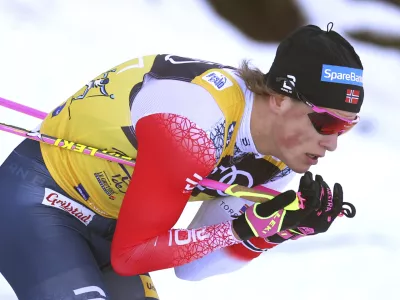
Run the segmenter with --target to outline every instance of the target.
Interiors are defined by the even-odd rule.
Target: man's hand
[[[288,239],[297,239],[304,236],[310,235],[314,235],[325,232],[329,229],[335,219],[343,214],[350,218],[354,217],[356,212],[355,207],[351,203],[343,202],[343,191],[341,186],[339,183],[335,183],[333,193],[327,184],[320,175],[316,175],[314,181],[312,173],[307,172],[301,177],[299,191],[301,196],[308,200],[311,197],[317,198],[320,203],[320,207],[316,210],[313,211],[300,221],[296,228],[292,228],[287,230],[283,230],[272,236],[268,237],[268,241],[275,243],[280,243]],[[350,208],[350,209],[342,207],[347,204]]]
[[[287,191],[278,195],[271,200],[261,203],[256,203],[247,209],[245,213],[240,216],[236,219],[232,221],[233,229],[240,239],[247,240],[253,237],[261,237],[263,238],[271,236],[281,231],[291,229],[297,227],[306,216],[320,207],[320,200],[318,192],[314,191],[319,186],[315,183],[310,183],[316,187],[311,192],[304,190],[305,198],[292,190]]]

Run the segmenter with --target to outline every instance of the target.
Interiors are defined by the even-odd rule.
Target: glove
[[[253,237],[258,237],[265,238],[273,235],[278,232],[296,227],[307,215],[319,208],[320,204],[319,196],[316,191],[312,190],[315,194],[310,197],[305,198],[297,194],[292,190],[287,191],[278,195],[271,200],[261,203],[256,203],[245,210],[247,211],[231,222],[234,230],[241,240],[247,240]]]
[[[350,218],[354,218],[356,211],[355,207],[351,203],[343,202],[343,192],[342,187],[339,183],[335,183],[333,191],[333,196],[330,188],[320,175],[316,175],[314,182],[312,172],[306,172],[301,179],[299,188],[301,195],[308,200],[311,195],[319,195],[318,198],[321,204],[319,208],[311,213],[305,218],[300,221],[297,227],[279,232],[276,235],[268,237],[268,241],[275,243],[281,243],[286,240],[290,239],[294,240],[306,236],[319,234],[327,231],[338,216],[344,215]],[[350,208],[350,209],[342,207],[347,204]]]

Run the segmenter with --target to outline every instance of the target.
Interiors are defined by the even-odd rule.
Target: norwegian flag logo
[[[243,214],[249,206],[250,205],[245,204],[240,210],[240,214]]]
[[[360,96],[360,91],[358,90],[347,89],[346,98],[345,102],[348,103],[353,104],[357,104]]]

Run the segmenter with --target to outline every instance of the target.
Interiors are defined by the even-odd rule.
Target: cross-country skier
[[[350,43],[330,28],[326,30],[310,25],[299,28],[280,43],[272,66],[266,75],[244,62],[239,68],[173,55],[151,55],[131,60],[111,69],[102,85],[112,97],[104,97],[95,89],[82,88],[47,116],[40,127],[40,133],[132,157],[137,161],[134,168],[82,154],[83,147],[77,147],[74,152],[26,139],[11,153],[0,168],[0,270],[20,300],[157,299],[157,294],[148,272],[175,267],[178,277],[197,280],[214,274],[233,271],[265,251],[286,241],[327,231],[335,218],[345,210],[341,185],[335,184],[332,191],[320,176],[313,176],[308,170],[330,151],[336,150],[338,137],[356,125],[364,96],[362,81],[363,65]],[[262,184],[284,191],[272,200],[257,204],[197,185],[204,178],[251,187]],[[204,202],[189,229],[172,229],[187,203],[192,200]],[[302,174],[298,191],[285,190],[285,185],[295,173]],[[103,73],[92,82],[105,79]]]

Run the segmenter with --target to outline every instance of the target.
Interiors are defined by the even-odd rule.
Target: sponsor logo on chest
[[[209,83],[216,89],[220,91],[232,86],[233,84],[225,75],[217,71],[214,71],[202,77],[202,79]]]

